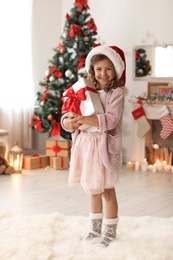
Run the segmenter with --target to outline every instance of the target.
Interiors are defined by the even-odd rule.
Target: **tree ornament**
[[[67,34],[66,30],[63,34],[63,38],[66,38],[68,34]]]
[[[84,15],[88,12],[85,10],[83,10],[82,13]]]
[[[72,75],[72,71],[68,69],[65,73],[65,75],[66,77],[70,77]]]
[[[49,79],[51,82],[55,80],[55,79],[52,75]]]
[[[60,53],[63,54],[67,51],[66,50],[63,46],[60,50]]]
[[[45,75],[46,77],[49,76],[49,70],[46,70]]]
[[[60,56],[59,59],[60,62],[62,63],[64,61],[62,56]]]
[[[51,121],[53,120],[53,118],[52,114],[51,114],[47,116],[47,119]]]
[[[84,39],[85,42],[88,42],[89,41],[89,37],[87,36],[85,36]]]
[[[40,104],[40,106],[44,107],[45,101],[41,101]]]

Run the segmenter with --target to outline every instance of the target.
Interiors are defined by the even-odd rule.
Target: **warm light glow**
[[[135,170],[138,171],[140,167],[140,165],[139,161],[136,161],[135,164]]]
[[[154,144],[152,145],[153,149],[158,149],[159,147],[159,145],[158,144]]]
[[[152,165],[151,164],[148,166],[148,170],[151,171],[152,169]]]
[[[128,169],[132,170],[134,167],[134,162],[133,164],[130,160],[128,163],[127,161],[127,169]]]
[[[17,174],[13,174],[13,183],[15,188],[19,188],[19,176],[21,176]]]
[[[160,161],[157,166],[158,170],[158,171],[162,171],[163,167],[162,168],[162,163]]]
[[[157,171],[157,167],[156,164],[153,164],[152,168],[152,172],[155,173]]]
[[[17,168],[19,167],[19,163],[16,159],[14,162],[14,167]]]
[[[166,160],[165,159],[162,163],[163,169],[167,164]]]

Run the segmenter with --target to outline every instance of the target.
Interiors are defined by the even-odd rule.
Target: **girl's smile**
[[[108,59],[107,58],[105,59],[100,61],[96,63],[95,67],[94,65],[95,78],[99,84],[100,89],[103,89],[108,86],[109,82],[114,79],[115,75],[114,68],[112,62]]]

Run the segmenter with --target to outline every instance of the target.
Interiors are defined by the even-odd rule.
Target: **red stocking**
[[[171,133],[172,135],[173,129],[173,121],[166,106],[167,105],[165,105],[160,108],[159,109],[159,117],[162,125],[162,129],[160,133],[161,138],[164,139],[168,138]]]

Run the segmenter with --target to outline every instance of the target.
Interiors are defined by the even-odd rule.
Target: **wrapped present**
[[[46,141],[46,155],[56,157],[60,156],[63,157],[70,157],[70,148],[71,150],[70,142],[66,140],[56,140],[58,141],[53,140],[50,140]]]
[[[62,170],[66,169],[69,169],[69,158],[67,157],[50,157],[50,167],[57,170],[64,169]]]
[[[83,78],[81,78],[73,85],[63,93],[63,96],[62,101],[63,99],[62,113],[69,112],[71,111],[84,116],[90,116],[95,115],[99,113],[103,113],[104,111],[101,103],[100,98],[95,87],[91,81],[87,79]],[[90,126],[86,125],[83,125],[79,127],[79,129],[84,130],[88,128]]]
[[[22,168],[27,169],[33,169],[44,168],[48,166],[49,166],[50,162],[50,157],[46,155],[30,154],[32,155],[29,155],[23,156],[23,163]]]

